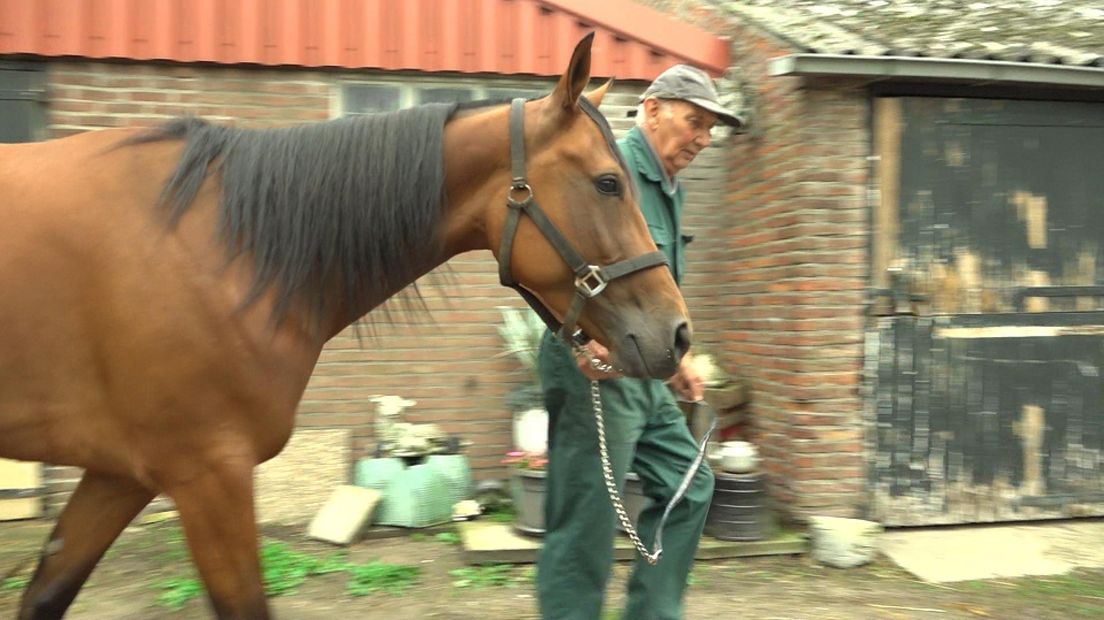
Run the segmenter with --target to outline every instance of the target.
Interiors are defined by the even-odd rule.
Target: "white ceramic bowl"
[[[731,473],[747,473],[755,470],[760,462],[755,446],[747,442],[741,441],[731,441],[722,443],[721,454],[721,469]]]

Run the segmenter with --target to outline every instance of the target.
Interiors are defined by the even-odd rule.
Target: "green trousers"
[[[613,560],[615,517],[603,479],[589,381],[581,374],[568,347],[546,333],[539,356],[541,378],[549,420],[549,455],[545,502],[545,535],[538,562],[537,583],[541,616],[546,620],[599,620]],[[650,550],[653,546],[656,529],[664,509],[696,455],[697,446],[669,389],[661,381],[623,378],[600,382],[608,448],[615,478],[621,490],[630,467],[641,479],[645,495],[653,500],[637,521],[639,534]],[[682,618],[682,598],[712,496],[714,480],[708,466],[700,468],[684,498],[669,517],[663,533],[664,552],[657,566],[650,566],[638,556],[629,583],[624,620],[662,620]]]

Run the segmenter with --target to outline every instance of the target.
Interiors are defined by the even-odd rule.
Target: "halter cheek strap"
[[[542,319],[549,328],[568,344],[583,344],[589,339],[576,327],[586,301],[603,292],[611,281],[641,270],[667,264],[667,258],[658,250],[605,266],[589,264],[550,220],[534,199],[533,191],[526,180],[526,158],[524,140],[524,99],[519,98],[512,101],[509,124],[512,177],[511,187],[507,197],[508,215],[503,229],[499,253],[499,269],[500,283],[517,291]],[[514,280],[511,271],[511,259],[513,242],[522,213],[526,214],[573,272],[575,293],[562,322],[557,319],[553,312],[534,295]],[[586,98],[579,97],[578,104],[599,126],[604,128],[601,115]]]

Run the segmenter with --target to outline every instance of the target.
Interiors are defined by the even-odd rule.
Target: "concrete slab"
[[[308,531],[308,536],[315,539],[342,545],[351,543],[371,517],[382,496],[381,491],[350,485],[343,485],[336,488],[311,522]]]
[[[880,543],[881,551],[901,567],[925,581],[938,583],[1004,577],[1062,574],[1079,567],[1104,567],[1104,520],[1088,520],[1025,524],[1009,524],[930,529],[908,529],[890,530],[883,534]]]
[[[540,538],[520,535],[507,523],[476,520],[457,523],[466,562],[470,564],[535,563],[542,542]],[[767,555],[793,555],[808,552],[808,542],[803,534],[795,532],[781,532],[771,538],[763,541],[749,542],[730,542],[703,536],[696,557],[700,559],[713,559]],[[631,560],[635,558],[635,552],[629,539],[624,536],[618,536],[615,541],[614,557],[618,560]]]

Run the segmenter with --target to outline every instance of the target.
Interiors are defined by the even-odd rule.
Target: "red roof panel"
[[[592,70],[594,76],[616,76],[623,79],[651,79],[673,62],[692,63],[716,75],[727,69],[729,49],[726,40],[630,0],[11,0],[0,0],[0,55],[18,55],[247,64],[538,75],[556,75],[566,66],[575,43],[588,31],[596,31]]]

